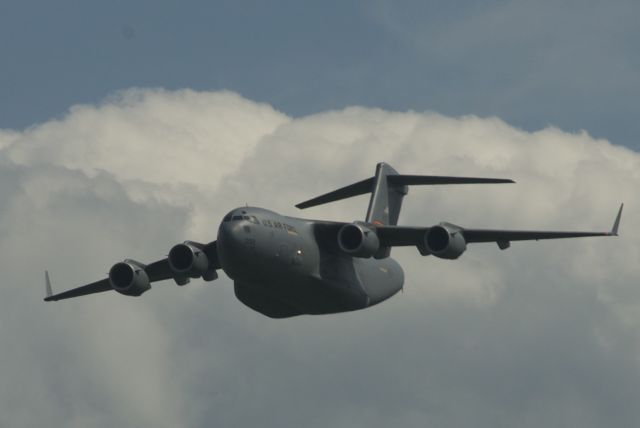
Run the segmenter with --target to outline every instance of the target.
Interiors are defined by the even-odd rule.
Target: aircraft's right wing
[[[217,245],[215,241],[205,245],[190,241],[174,246],[171,250],[168,257],[146,265],[131,259],[127,259],[114,265],[111,269],[107,278],[56,294],[52,293],[51,283],[48,271],[45,271],[46,294],[45,301],[55,301],[112,290],[131,296],[138,296],[151,288],[151,283],[169,279],[174,279],[178,285],[183,285],[189,282],[190,278],[201,277],[205,280],[210,281],[217,278],[216,270],[221,268],[217,254]]]
[[[86,285],[60,293],[53,295],[48,271],[45,271],[45,276],[47,295],[44,300],[47,301],[52,301],[70,298],[90,294],[107,291],[112,289],[108,278]]]

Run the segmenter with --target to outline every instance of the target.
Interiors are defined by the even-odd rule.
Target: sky
[[[536,427],[540,426],[631,427],[639,421],[640,367],[639,217],[635,197],[640,180],[634,101],[638,96],[637,6],[630,2],[441,2],[325,2],[314,7],[287,2],[109,2],[4,2],[0,3],[0,183],[0,271],[3,275],[0,303],[0,426],[138,427],[289,426],[385,427],[389,426]],[[405,269],[405,291],[376,307],[354,313],[272,320],[241,305],[224,273],[217,282],[159,283],[139,299],[110,293],[45,304],[43,269],[49,269],[56,292],[102,278],[113,263],[130,257],[147,263],[164,256],[176,242],[214,240],[220,218],[232,208],[248,203],[286,214],[345,221],[362,219],[368,202],[365,196],[299,212],[293,204],[371,175],[380,160],[405,173],[514,178],[516,185],[412,188],[402,208],[401,224],[430,225],[447,221],[465,226],[493,228],[609,230],[620,202],[626,202],[619,237],[515,244],[505,252],[490,244],[474,244],[457,262],[421,256],[411,247],[392,252]]]
[[[499,1],[352,1],[298,2],[289,0],[259,1],[112,1],[108,2],[63,0],[57,2],[4,0],[0,5],[0,100],[0,128],[20,129],[62,115],[73,104],[96,102],[119,90],[131,87],[158,87],[167,89],[232,90],[256,101],[265,102],[294,117],[357,105],[400,111],[434,111],[450,115],[497,116],[515,126],[532,131],[551,125],[573,132],[584,129],[594,136],[636,149],[640,147],[636,105],[640,95],[637,18],[640,8],[636,1]]]

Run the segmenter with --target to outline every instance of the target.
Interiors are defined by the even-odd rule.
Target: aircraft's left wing
[[[55,301],[112,290],[131,296],[138,296],[151,288],[150,283],[170,279],[174,279],[180,286],[189,282],[189,278],[201,277],[209,282],[217,278],[216,270],[221,267],[217,255],[217,245],[215,241],[205,245],[190,241],[184,243],[176,245],[171,250],[168,257],[146,265],[130,259],[115,264],[111,269],[107,278],[53,295],[48,271],[45,271],[46,294],[45,301]],[[169,262],[171,257],[174,262]]]
[[[623,207],[621,205],[611,230],[607,232],[589,231],[585,232],[579,231],[534,231],[478,229],[466,228],[447,223],[442,223],[437,226],[447,230],[454,234],[461,234],[464,239],[465,243],[490,242],[496,242],[503,249],[508,248],[510,241],[553,239],[598,236],[617,236]],[[377,226],[376,233],[382,246],[390,247],[397,246],[419,246],[424,245],[424,238],[431,228],[427,227],[383,226]]]

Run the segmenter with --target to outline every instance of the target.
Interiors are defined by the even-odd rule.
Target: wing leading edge
[[[107,278],[85,285],[62,292],[57,294],[53,294],[49,275],[49,271],[45,271],[45,278],[46,294],[45,301],[56,301],[76,297],[113,290],[110,280]],[[185,284],[185,274],[176,274],[171,267],[168,258],[164,258],[147,265],[128,259],[123,262],[133,264],[137,269],[144,271],[150,283],[156,282],[169,279],[173,279],[181,285]],[[199,244],[202,250],[207,256],[211,267],[214,273],[211,279],[218,278],[214,271],[220,268],[220,264],[217,256],[217,249],[216,240],[206,245]],[[189,242],[192,245],[197,243]]]

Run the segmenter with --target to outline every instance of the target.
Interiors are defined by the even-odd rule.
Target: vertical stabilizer
[[[366,222],[378,225],[396,225],[399,217],[403,197],[408,193],[408,185],[392,183],[387,177],[399,174],[388,164],[382,162],[377,164],[376,171],[373,181],[371,191],[372,192],[366,218]]]

